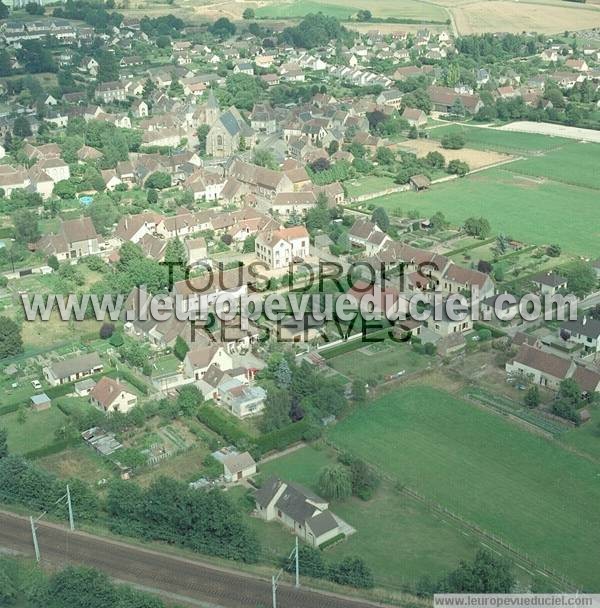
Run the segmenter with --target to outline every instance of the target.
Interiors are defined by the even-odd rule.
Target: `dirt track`
[[[233,608],[254,608],[258,606],[271,606],[271,583],[257,577],[192,560],[176,557],[79,532],[71,533],[59,526],[44,523],[38,525],[38,537],[42,559],[53,565],[63,565],[68,563],[83,564],[99,569],[112,577],[176,599],[179,604]],[[376,604],[308,590],[281,584],[278,591],[278,605],[283,608],[373,608]],[[33,556],[33,549],[29,519],[0,511],[0,547]]]

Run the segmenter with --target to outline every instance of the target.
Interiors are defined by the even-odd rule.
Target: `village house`
[[[88,216],[77,219],[62,221],[57,235],[47,235],[41,238],[36,244],[36,249],[43,252],[48,256],[55,255],[59,260],[79,258],[100,253],[100,246],[97,233],[91,220]]]
[[[293,215],[303,216],[312,208],[316,205],[316,197],[313,191],[304,192],[280,193],[275,196],[272,203],[272,210],[278,214],[281,218],[289,217]]]
[[[554,295],[562,289],[566,289],[568,282],[566,278],[554,272],[549,271],[540,273],[531,278],[531,281],[538,290],[540,291],[542,295],[547,295],[549,296]]]
[[[393,240],[374,223],[368,220],[358,219],[354,223],[348,232],[348,236],[351,244],[363,248],[367,256],[371,256],[377,253],[383,248],[386,243]]]
[[[406,107],[402,113],[402,117],[407,121],[410,126],[420,127],[427,124],[427,116],[422,110],[414,108]]]
[[[215,345],[211,345],[194,349],[187,352],[183,361],[185,374],[188,377],[197,380],[201,380],[208,369],[213,365],[215,365],[224,372],[233,368],[233,361],[230,355],[224,348]]]
[[[240,481],[255,474],[256,474],[256,463],[252,457],[247,451],[242,453],[228,454],[222,460],[225,481],[229,483]]]
[[[251,385],[237,378],[233,378],[222,383],[218,386],[217,397],[219,404],[226,408],[229,412],[239,418],[244,418],[261,413],[264,408],[264,403],[267,395],[265,390],[261,387],[256,385]]]
[[[558,390],[560,382],[571,376],[575,369],[575,365],[572,360],[523,344],[513,359],[506,364],[506,371],[509,377],[520,375],[530,379],[533,383],[554,390]]]
[[[278,269],[285,268],[297,261],[301,261],[309,256],[309,236],[308,232],[304,226],[296,226],[288,228],[268,231],[259,233],[255,242],[255,252],[258,258],[266,263],[273,269]]]
[[[72,382],[91,375],[101,372],[103,369],[103,365],[97,353],[93,352],[92,353],[75,356],[70,358],[55,362],[43,368],[43,374],[48,383],[52,386],[56,386]]]
[[[96,384],[89,394],[91,404],[105,413],[119,412],[125,414],[136,406],[138,399],[136,395],[130,391],[122,384],[117,380],[104,375]]]
[[[560,327],[559,332],[559,336],[564,340],[581,345],[585,355],[600,353],[600,320],[595,319],[587,315],[583,315],[577,319],[563,322]]]
[[[327,502],[299,484],[285,482],[278,478],[274,477],[265,482],[256,492],[255,497],[257,515],[266,521],[278,521],[290,529],[301,539],[311,546],[318,547],[325,542],[343,534],[340,524],[334,515],[328,510],[329,506]]]

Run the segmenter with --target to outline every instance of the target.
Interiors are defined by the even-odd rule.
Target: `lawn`
[[[98,453],[87,445],[83,445],[76,447],[67,449],[59,453],[44,457],[36,461],[38,465],[64,479],[75,478],[82,479],[93,485],[104,479],[111,479],[115,473],[115,469],[108,459],[104,458]]]
[[[21,422],[19,412],[10,413],[0,417],[0,427],[6,428],[8,435],[8,447],[10,452],[22,454],[49,446],[56,441],[55,433],[57,429],[65,425],[68,418],[55,406],[47,410],[36,412],[27,408],[25,410],[25,420]]]
[[[380,192],[392,187],[397,187],[393,179],[387,177],[369,176],[366,176],[351,180],[344,183],[350,198]]]
[[[490,169],[464,178],[435,185],[429,191],[417,194],[410,192],[392,194],[370,201],[377,206],[384,206],[390,213],[395,209],[417,208],[425,215],[432,215],[438,211],[443,212],[447,220],[455,224],[461,224],[470,216],[483,216],[488,219],[494,233],[503,232],[515,239],[534,244],[559,243],[565,252],[588,256],[600,256],[600,226],[596,223],[590,223],[590,218],[597,217],[600,207],[600,198],[594,190],[517,175],[508,170]]]
[[[415,353],[406,343],[397,343],[389,339],[381,343],[366,344],[349,354],[342,354],[328,360],[328,364],[337,371],[353,379],[357,378],[365,382],[369,382],[376,379],[381,380],[387,375],[397,373],[403,370],[407,373],[414,372],[427,366],[431,361],[430,357]]]
[[[600,589],[596,566],[600,557],[600,514],[597,508],[600,497],[600,467],[561,448],[556,444],[526,431],[502,418],[479,409],[445,392],[430,387],[412,386],[390,393],[338,424],[329,431],[329,438],[342,449],[350,449],[401,482],[508,542],[540,564],[552,567],[591,591]]]
[[[466,141],[466,147],[497,151],[512,154],[527,154],[552,150],[562,146],[572,144],[572,140],[558,137],[551,137],[544,135],[504,131],[491,128],[474,127],[455,125],[447,125],[427,130],[428,135],[434,139],[440,139],[447,133],[462,132]]]
[[[347,555],[361,555],[375,571],[378,582],[391,585],[413,584],[420,576],[440,574],[455,567],[460,559],[470,559],[478,548],[478,541],[472,536],[468,536],[435,516],[419,504],[395,490],[390,483],[384,483],[369,503],[356,499],[331,503],[331,509],[358,530],[343,542],[325,551],[328,559],[339,559]],[[308,447],[260,466],[262,476],[278,475],[283,479],[297,482],[317,491],[316,484],[320,469],[336,460],[327,449],[318,450]],[[290,533],[277,523],[266,524],[252,519],[252,525],[260,534],[266,556],[271,558],[285,554],[293,543]]]
[[[572,429],[561,435],[560,440],[570,447],[582,452],[586,453],[600,462],[600,411],[597,406],[589,408],[592,418],[587,423],[576,428]]]

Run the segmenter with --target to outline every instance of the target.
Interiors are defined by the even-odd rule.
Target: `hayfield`
[[[478,1],[450,8],[460,35],[477,34],[488,32],[510,32],[519,33],[525,31],[534,31],[548,33],[552,33],[596,27],[600,25],[600,11],[590,8],[585,5],[573,4],[558,6],[554,4],[545,4],[519,3],[515,1],[501,0],[497,1]]]
[[[464,136],[466,141],[466,147],[488,150],[493,150],[510,154],[531,154],[555,149],[563,145],[572,143],[569,139],[557,137],[550,137],[546,135],[506,131],[493,128],[475,127],[456,125],[447,125],[429,129],[427,132],[432,139],[441,140],[444,135],[460,131]]]
[[[600,513],[596,507],[600,498],[600,467],[569,452],[497,416],[476,408],[444,391],[422,386],[411,386],[386,395],[329,430],[329,438],[342,449],[350,449],[393,477],[486,530],[499,536],[542,565],[550,566],[591,591],[600,589],[596,566],[600,557]]]
[[[443,155],[447,162],[457,159],[468,163],[471,169],[477,169],[495,164],[510,159],[510,155],[484,150],[479,150],[467,147],[457,150],[443,149],[437,140],[417,139],[415,140],[408,140],[398,145],[397,149],[411,152],[415,154],[419,157],[424,157],[430,152],[439,152]]]
[[[67,424],[67,417],[57,408],[53,406],[47,410],[36,412],[25,406],[24,410],[25,418],[21,418],[18,412],[7,414],[0,417],[0,428],[4,428],[7,432],[8,442],[8,448],[10,452],[21,454],[47,447],[56,441],[55,431]]]
[[[434,185],[429,191],[417,194],[406,192],[389,195],[369,201],[376,206],[384,206],[388,211],[418,209],[428,216],[440,210],[452,224],[461,224],[467,217],[482,216],[488,218],[495,233],[503,232],[519,240],[533,244],[559,243],[566,252],[581,255],[600,256],[600,225],[590,219],[598,216],[600,201],[596,191],[538,178],[519,175],[510,172],[511,165],[505,165],[505,169],[491,169],[460,179]]]

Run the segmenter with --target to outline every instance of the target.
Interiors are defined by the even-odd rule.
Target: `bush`
[[[271,451],[284,449],[291,445],[309,437],[315,439],[320,435],[318,428],[310,425],[307,419],[301,421],[265,434],[258,438],[256,442],[256,446],[260,453],[263,454]],[[315,433],[319,433],[316,437]]]
[[[123,336],[118,332],[114,332],[110,338],[109,343],[113,346],[117,348],[123,345],[124,341]]]

